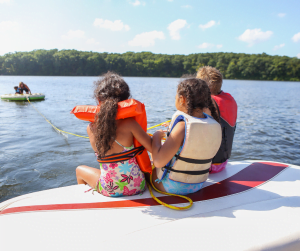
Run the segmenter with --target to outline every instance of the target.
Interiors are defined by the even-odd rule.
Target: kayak
[[[172,210],[161,205],[152,199],[148,190],[141,195],[122,197],[106,197],[96,192],[92,193],[87,185],[75,185],[42,191],[20,196],[0,203],[0,222],[1,250],[21,250],[25,247],[30,247],[30,250],[115,250],[119,248],[127,250],[247,250],[300,250],[300,166],[264,161],[240,161],[238,162],[229,162],[225,170],[219,173],[211,174],[201,190],[193,194],[188,195],[194,202],[192,207],[188,210],[180,211]],[[181,198],[154,193],[159,199],[166,203],[179,206],[186,205]]]
[[[9,94],[1,95],[1,99],[3,100],[14,101],[26,101],[27,99],[27,97],[30,101],[39,100],[43,100],[45,99],[45,95],[41,93],[34,93],[32,94]]]

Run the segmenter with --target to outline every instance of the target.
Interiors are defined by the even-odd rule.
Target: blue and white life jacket
[[[169,179],[179,182],[188,183],[200,183],[206,180],[209,174],[209,171],[213,157],[215,156],[220,146],[222,138],[221,128],[220,124],[211,117],[205,114],[206,118],[197,118],[180,111],[176,111],[171,120],[169,134],[171,134],[174,127],[180,121],[185,121],[185,135],[182,148],[179,154],[174,156],[177,158],[172,167],[171,165],[171,160],[165,167],[156,169],[158,178],[163,179],[168,172],[170,172]]]

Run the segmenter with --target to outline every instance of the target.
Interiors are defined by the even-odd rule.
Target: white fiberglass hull
[[[115,198],[103,196],[97,193],[85,192],[90,187],[83,185],[77,185],[38,192],[22,196],[0,203],[0,250],[20,250],[26,248],[33,250],[118,250],[249,250],[300,250],[300,167],[278,163],[262,161],[230,162],[225,170],[216,174],[211,174],[203,189],[197,193],[189,195],[195,201],[191,209],[184,211],[175,211],[156,204],[147,191],[142,195]],[[159,197],[164,197],[165,202],[180,205],[182,200],[154,193]]]

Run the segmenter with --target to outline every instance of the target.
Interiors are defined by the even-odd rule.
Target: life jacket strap
[[[190,175],[201,175],[205,174],[209,172],[210,168],[204,170],[196,171],[187,171],[179,170],[175,170],[170,167],[165,166],[165,167],[162,168],[162,170],[167,169],[169,173],[171,171],[173,172],[182,173]]]
[[[112,163],[126,161],[138,155],[143,154],[141,153],[145,150],[144,146],[138,146],[140,147],[136,147],[128,151],[120,153],[113,154],[102,157],[98,156],[97,161],[100,163]]]
[[[204,164],[209,163],[212,161],[212,157],[211,159],[194,159],[182,157],[177,154],[175,156],[177,161],[178,159],[188,163],[200,164]]]
[[[205,174],[209,172],[210,168],[204,170],[196,171],[190,171],[176,170],[171,167],[166,166],[162,168],[162,170],[167,169],[169,173],[171,171],[173,172],[182,173],[190,175],[201,175]],[[180,155],[176,154],[176,156],[175,154],[176,160],[180,160],[189,163],[200,164],[204,164],[209,163],[213,160],[211,159],[194,159],[182,157]]]

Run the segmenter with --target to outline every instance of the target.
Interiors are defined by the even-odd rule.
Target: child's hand
[[[159,130],[154,133],[155,134],[159,135],[160,138],[162,138],[166,137],[166,133],[162,130]]]
[[[169,127],[170,123],[171,122],[167,122],[165,123],[164,123],[160,126]]]

